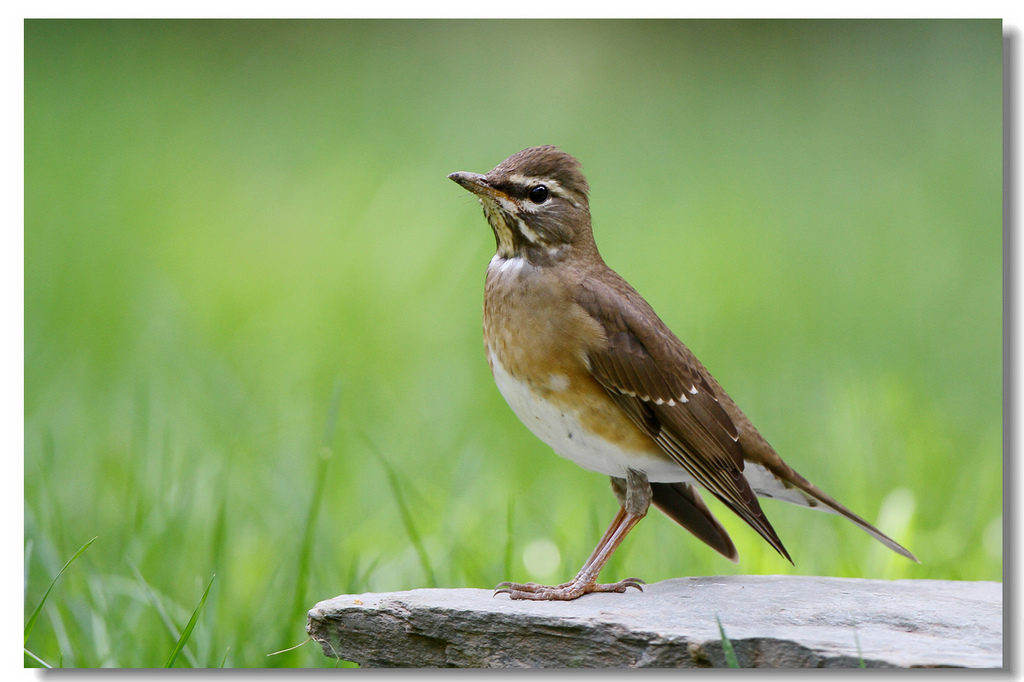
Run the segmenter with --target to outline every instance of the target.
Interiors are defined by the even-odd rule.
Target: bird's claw
[[[601,584],[594,582],[587,583],[572,581],[556,586],[547,586],[534,583],[514,583],[505,581],[497,585],[492,596],[500,594],[508,594],[513,600],[573,600],[587,593],[606,592],[623,593],[631,586],[643,593],[644,580],[633,577],[609,584]]]

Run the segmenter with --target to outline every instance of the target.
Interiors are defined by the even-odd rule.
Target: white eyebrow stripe
[[[549,191],[563,192],[562,186],[556,179],[548,177],[533,176],[529,176],[518,173],[512,173],[508,175],[508,182],[525,187],[531,187],[535,185],[542,184],[548,187]]]
[[[508,182],[518,185],[525,186],[532,185],[540,180],[537,178],[528,176],[518,173],[512,173],[508,175]]]
[[[568,193],[558,181],[553,178],[547,177],[529,176],[518,173],[512,173],[507,177],[510,183],[529,188],[542,184],[548,188],[549,193],[571,200]]]

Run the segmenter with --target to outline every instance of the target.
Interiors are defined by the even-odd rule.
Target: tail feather
[[[782,500],[797,505],[837,514],[847,518],[889,548],[901,555],[916,562],[921,563],[911,552],[861,517],[815,486],[786,465],[786,470],[773,471],[763,464],[747,462],[743,473],[756,494],[760,497]]]
[[[651,487],[653,504],[661,511],[732,562],[737,563],[739,559],[738,552],[726,530],[706,506],[696,488],[686,483],[662,483],[652,482]]]

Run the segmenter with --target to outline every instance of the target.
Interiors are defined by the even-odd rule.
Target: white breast
[[[694,482],[682,467],[668,460],[654,457],[644,452],[628,451],[583,428],[577,415],[542,398],[525,383],[512,377],[492,353],[488,353],[497,387],[513,411],[528,429],[561,456],[574,462],[585,469],[625,479],[627,468],[644,472],[651,482]],[[552,376],[550,387],[557,390],[559,382],[568,381],[564,376]]]

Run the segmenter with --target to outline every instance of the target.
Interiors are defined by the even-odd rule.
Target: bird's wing
[[[588,350],[587,360],[590,372],[631,419],[698,482],[742,518],[788,561],[792,560],[760,507],[755,494],[743,474],[744,459],[737,426],[716,398],[703,366],[661,321],[647,303],[621,278],[610,281],[603,279],[584,279],[578,286],[575,300],[606,332],[606,345]]]

